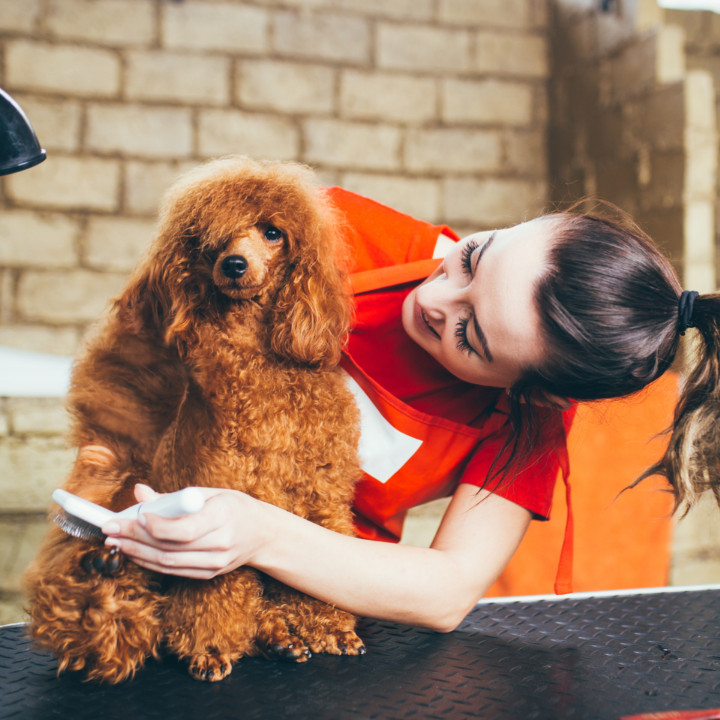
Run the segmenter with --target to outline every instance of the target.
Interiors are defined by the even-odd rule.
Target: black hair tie
[[[683,291],[680,296],[678,304],[678,328],[680,335],[684,335],[686,330],[695,326],[692,319],[695,300],[700,294],[695,291]]]

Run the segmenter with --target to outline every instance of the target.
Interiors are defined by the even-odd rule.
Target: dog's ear
[[[136,334],[156,334],[167,347],[174,343],[182,345],[183,341],[190,340],[197,317],[197,308],[201,305],[204,292],[198,285],[196,274],[191,272],[189,258],[178,249],[184,245],[176,240],[161,236],[156,239],[154,246],[137,268],[127,287],[115,304],[118,314],[123,320],[127,327],[132,327]]]
[[[351,314],[350,296],[344,269],[345,263],[338,225],[329,210],[321,221],[305,231],[303,237],[295,238],[297,252],[289,278],[276,297],[271,330],[271,347],[276,354],[300,363],[320,368],[328,368],[337,364],[348,332]]]

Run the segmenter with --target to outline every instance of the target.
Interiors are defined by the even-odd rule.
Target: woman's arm
[[[427,627],[443,632],[453,630],[494,581],[514,553],[530,522],[529,511],[499,496],[462,483],[454,495],[430,549],[363,540],[341,535],[236,491],[210,490],[205,509],[197,515],[172,521],[148,514],[143,523],[126,521],[119,523],[120,533],[112,533],[107,542],[119,544],[123,552],[144,567],[162,572],[206,579],[248,564],[303,592],[356,614]],[[148,500],[150,490],[140,489],[141,500]]]

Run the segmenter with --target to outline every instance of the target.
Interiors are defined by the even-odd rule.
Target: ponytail
[[[693,348],[695,355],[676,407],[668,446],[662,458],[644,472],[636,482],[655,474],[666,477],[675,496],[676,508],[689,508],[706,490],[711,490],[720,505],[720,293],[702,294],[683,290],[671,265],[647,235],[628,217],[616,209],[614,219],[581,213],[560,213],[546,217],[557,222],[545,275],[536,288],[536,302],[547,347],[542,364],[527,370],[512,390],[514,394],[530,400],[534,397],[563,397],[583,401],[626,396],[641,390],[672,366],[681,338],[689,328],[695,328],[699,337]]]
[[[510,409],[508,421],[514,430],[493,470],[501,477],[530,461],[536,448],[560,430],[559,416],[541,412],[558,399],[589,401],[626,396],[642,390],[672,366],[684,331],[695,327],[700,338],[693,349],[696,354],[676,407],[668,447],[662,458],[643,473],[634,484],[651,475],[665,476],[673,491],[677,508],[689,508],[704,491],[711,490],[720,505],[720,293],[706,294],[684,291],[671,265],[649,237],[626,215],[613,206],[614,218],[574,212],[557,213],[545,216],[542,221],[555,223],[545,271],[535,287],[535,300],[545,347],[541,362],[525,369],[509,391]]]
[[[699,336],[691,351],[696,356],[690,360],[693,367],[685,381],[675,413],[668,446],[662,458],[642,474],[637,482],[652,475],[663,475],[672,487],[677,507],[683,507],[685,513],[704,491],[711,490],[720,505],[720,294],[693,295],[684,291],[679,299],[678,332],[683,334],[688,327],[696,328]],[[691,300],[691,307],[688,313],[687,302]]]

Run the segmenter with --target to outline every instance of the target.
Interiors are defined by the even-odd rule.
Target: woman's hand
[[[205,505],[199,512],[179,518],[169,519],[153,514],[142,514],[135,520],[110,520],[102,529],[107,536],[106,545],[115,545],[128,557],[142,567],[162,573],[201,579],[208,579],[230,571],[250,561],[263,542],[263,528],[268,526],[261,521],[264,504],[241,492],[225,489],[201,488],[205,498]],[[159,495],[146,485],[137,484],[135,488],[137,502],[149,502]]]

